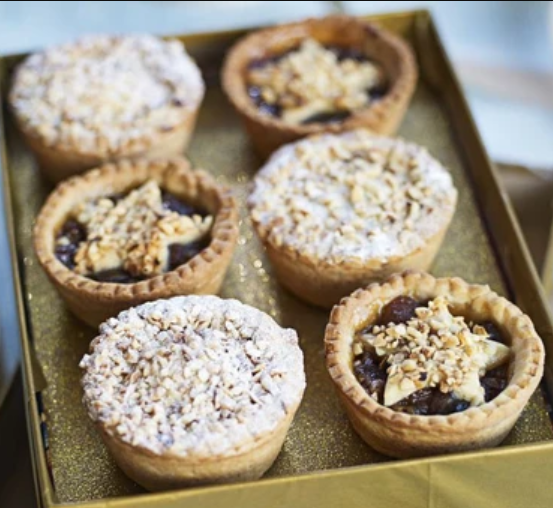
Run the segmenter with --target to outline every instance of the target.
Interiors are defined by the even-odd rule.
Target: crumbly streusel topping
[[[274,62],[250,69],[247,75],[247,84],[259,87],[262,99],[268,104],[280,106],[282,112],[281,117],[284,121],[297,124],[315,115],[340,111],[353,111],[366,107],[371,101],[369,90],[384,83],[384,76],[381,67],[370,61],[361,61],[351,58],[340,60],[334,52],[326,48],[313,39],[306,39],[300,47]]]
[[[70,44],[62,45],[31,56],[17,70],[10,96],[11,104],[23,125],[48,145],[58,145],[84,153],[107,155],[122,151],[146,149],[159,133],[172,130],[180,124],[191,108],[195,108],[204,96],[204,86],[199,70],[178,41],[165,41],[149,35],[135,36],[91,36]]]
[[[463,316],[453,316],[449,310],[447,298],[440,296],[430,301],[427,307],[420,307],[415,310],[416,316],[405,323],[372,326],[368,331],[358,335],[352,351],[356,357],[366,349],[373,350],[388,366],[386,370],[388,375],[384,391],[384,405],[391,406],[415,392],[425,388],[438,387],[444,393],[452,392],[457,398],[468,401],[472,406],[484,404],[484,389],[479,380],[488,371],[504,363],[510,356],[510,348],[489,338],[489,334],[483,326],[467,322]],[[376,398],[378,394],[370,394]]]
[[[185,216],[163,207],[161,190],[155,181],[149,181],[117,201],[106,197],[82,203],[74,212],[76,220],[86,228],[87,240],[81,243],[75,257],[75,272],[86,276],[107,270],[122,268],[134,276],[150,277],[164,272],[167,268],[169,260],[169,246],[173,244],[185,244],[198,240],[209,233],[213,220],[212,216],[203,217],[199,215]],[[63,236],[56,241],[61,244],[70,240]]]
[[[457,193],[449,172],[422,147],[401,140],[372,136],[368,131],[352,131],[347,133],[309,138],[283,147],[276,152],[258,174],[249,201],[252,217],[267,240],[277,247],[284,245],[314,260],[337,264],[345,262],[362,262],[374,258],[383,260],[395,256],[405,255],[422,246],[449,221],[456,203]]]
[[[102,423],[108,432],[130,444],[146,448],[157,454],[163,453],[211,455],[229,452],[249,439],[271,431],[301,399],[305,386],[303,357],[295,330],[280,328],[272,318],[258,310],[234,300],[226,300],[211,296],[188,296],[150,302],[124,312],[100,326],[100,335],[91,343],[91,353],[83,358],[80,365],[85,371],[82,383],[84,390],[84,402],[92,419]]]

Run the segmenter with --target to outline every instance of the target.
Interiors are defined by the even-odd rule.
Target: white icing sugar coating
[[[263,312],[234,300],[227,300],[212,296],[185,296],[147,303],[123,312],[100,326],[100,335],[91,343],[91,352],[82,359],[84,402],[92,419],[101,423],[107,432],[132,445],[145,448],[157,454],[168,453],[183,456],[190,454],[205,456],[228,453],[248,440],[274,429],[301,400],[305,386],[303,357],[295,330],[280,328],[275,321]]]
[[[402,140],[375,136],[363,130],[336,134],[328,134],[289,144],[276,151],[255,178],[254,187],[248,201],[252,218],[263,238],[277,247],[284,246],[312,259],[329,263],[364,262],[373,259],[385,260],[397,256],[403,256],[425,245],[428,240],[441,231],[450,218],[455,208],[457,195],[450,173],[422,147]]]
[[[78,151],[82,153],[113,154],[127,149],[136,150],[148,147],[157,134],[175,129],[192,110],[197,108],[204,95],[204,84],[199,70],[178,40],[165,41],[149,35],[118,36],[98,35],[83,38],[75,42],[58,46],[30,56],[17,68],[10,96],[10,102],[20,123],[32,135],[41,139],[44,143]]]

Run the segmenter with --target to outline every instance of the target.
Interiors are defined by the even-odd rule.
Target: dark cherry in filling
[[[282,113],[281,107],[277,105],[265,102],[262,97],[260,88],[256,86],[249,86],[247,91],[249,96],[259,110],[265,114],[276,117],[280,117]],[[338,61],[349,59],[359,62],[369,62],[373,61],[362,52],[355,49],[336,46],[325,46],[326,49],[334,53],[337,57]],[[333,112],[316,114],[304,120],[302,124],[342,122],[350,116],[351,112],[346,110]],[[276,63],[287,55],[297,50],[293,49],[281,54],[252,61],[249,65],[249,69],[258,69]],[[376,86],[367,90],[367,94],[373,101],[378,100],[385,96],[388,91],[388,84],[384,83]]]
[[[470,406],[469,402],[456,398],[452,393],[443,393],[436,387],[421,389],[390,407],[394,410],[416,415],[446,415],[466,410]],[[354,359],[354,373],[357,379],[368,393],[377,393],[378,401],[382,403],[387,376],[385,360],[379,357],[373,352],[366,351]],[[383,325],[390,323],[400,324],[406,322],[415,315],[415,309],[423,305],[409,297],[401,296],[394,299],[383,308],[379,323]],[[485,401],[488,402],[498,396],[506,387],[508,383],[508,363],[487,372],[480,380],[485,392]],[[488,322],[480,324],[488,331],[491,340],[504,343],[501,333],[495,324]]]
[[[384,325],[391,323],[397,324],[404,323],[415,316],[415,309],[420,306],[419,302],[408,296],[398,296],[384,307],[381,313],[379,324]]]
[[[74,219],[70,218],[63,225],[56,238],[66,237],[70,242],[66,245],[56,245],[55,252],[56,257],[66,266],[72,270],[75,266],[75,256],[78,250],[80,243],[86,240],[87,233],[85,227]],[[211,238],[207,234],[205,238],[186,244],[173,244],[169,246],[169,258],[168,271],[174,270],[188,261],[208,246]],[[208,211],[193,206],[181,200],[169,192],[162,191],[162,201],[163,207],[169,210],[186,216],[199,215],[203,218],[208,215]],[[98,282],[119,283],[127,284],[138,282],[145,279],[145,277],[136,277],[121,268],[94,273],[87,277]],[[107,197],[115,202],[124,198],[126,194],[115,194]]]

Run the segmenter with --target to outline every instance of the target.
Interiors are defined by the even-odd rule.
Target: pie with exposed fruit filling
[[[236,202],[228,189],[217,184],[211,176],[202,170],[192,170],[185,159],[176,158],[153,161],[123,161],[94,170],[60,184],[50,196],[38,216],[35,228],[35,247],[41,264],[71,309],[81,318],[94,326],[123,309],[150,300],[182,294],[218,293],[235,248],[238,232],[238,211]]]
[[[415,88],[418,74],[415,58],[407,43],[394,34],[358,18],[345,16],[330,16],[278,26],[253,32],[236,43],[227,56],[223,70],[223,87],[230,100],[241,116],[256,148],[261,155],[266,157],[281,145],[312,134],[327,132],[339,132],[364,127],[381,134],[393,134],[401,122]]]
[[[397,457],[411,457],[478,449],[499,444],[510,431],[541,380],[544,362],[543,345],[529,317],[511,302],[491,291],[488,286],[470,284],[458,278],[435,278],[425,272],[407,272],[392,276],[385,282],[357,290],[334,307],[325,335],[327,367],[341,400],[355,430],[370,445],[382,453]]]

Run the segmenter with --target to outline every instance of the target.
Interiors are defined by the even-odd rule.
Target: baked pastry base
[[[514,425],[527,402],[539,383],[543,373],[544,349],[531,321],[520,309],[485,286],[469,284],[458,278],[435,278],[426,273],[407,272],[402,275],[395,275],[382,284],[374,284],[356,291],[333,309],[325,335],[326,361],[328,370],[353,427],[366,443],[378,451],[393,457],[407,458],[478,449],[497,445],[504,439]],[[500,395],[488,403],[446,416],[415,416],[393,411],[372,399],[355,378],[352,368],[352,344],[355,331],[376,320],[383,305],[399,295],[408,295],[421,301],[445,294],[450,301],[453,313],[480,321],[490,320],[499,326],[512,352],[509,385]]]
[[[108,162],[115,162],[122,159],[152,159],[183,155],[189,144],[196,122],[198,109],[190,111],[180,125],[171,131],[159,133],[148,149],[139,151],[133,150],[123,151],[108,157],[92,153],[83,153],[60,146],[48,146],[39,139],[24,129],[21,130],[24,141],[34,154],[40,169],[47,179],[55,184],[70,177],[79,174]]]
[[[265,242],[266,251],[280,283],[304,301],[329,310],[344,297],[350,294],[355,290],[371,283],[381,281],[393,274],[409,269],[426,271],[430,268],[439,249],[449,226],[449,220],[438,233],[427,241],[424,246],[403,257],[390,258],[386,262],[376,259],[370,260],[366,263],[362,264],[345,263],[341,265],[322,263],[314,263],[313,260],[285,247],[276,248],[269,243]]]
[[[256,439],[252,437],[230,453],[216,456],[199,456],[191,454],[184,457],[172,454],[157,455],[146,449],[132,446],[109,434],[99,425],[103,440],[114,459],[123,472],[137,483],[150,491],[172,490],[184,487],[241,482],[259,479],[271,466],[280,452],[298,406],[290,409],[284,420],[271,432],[260,436]]]

